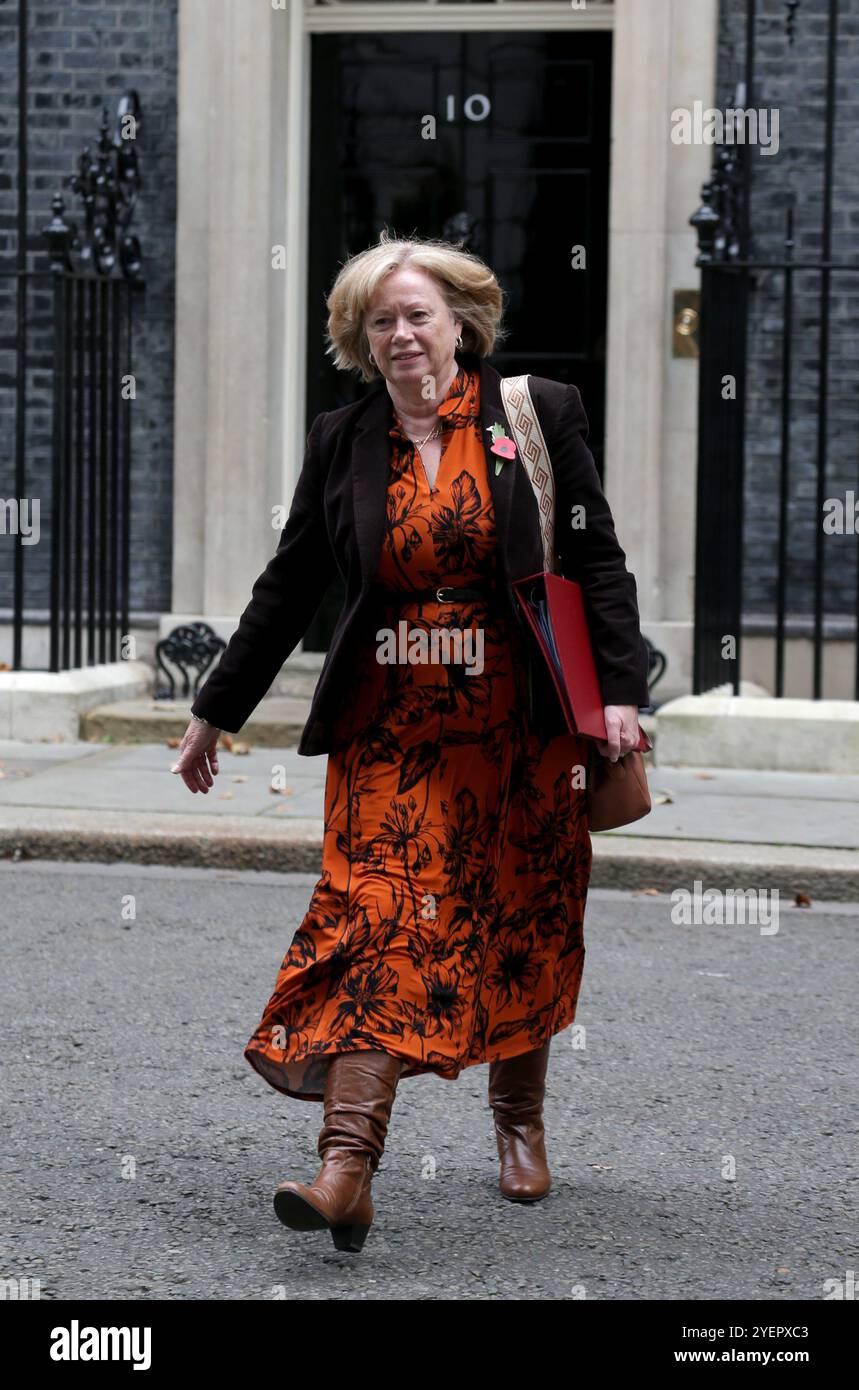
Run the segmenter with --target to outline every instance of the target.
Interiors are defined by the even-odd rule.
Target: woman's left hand
[[[637,746],[640,736],[637,706],[621,706],[609,705],[604,707],[604,714],[607,733],[607,742],[597,742],[597,747],[602,756],[608,756],[613,763],[621,756]]]

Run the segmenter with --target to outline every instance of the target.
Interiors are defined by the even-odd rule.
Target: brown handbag
[[[589,753],[586,780],[589,830],[596,832],[613,829],[638,820],[650,812],[652,808],[643,755],[640,750],[630,750],[614,763],[600,753],[593,743],[589,743]]]
[[[588,759],[585,771],[586,798],[589,830],[595,832],[613,829],[635,821],[648,814],[652,808],[643,755],[639,749],[633,749],[620,756],[616,762],[601,754],[594,739],[581,737],[588,748]],[[529,388],[527,375],[502,378],[501,389],[505,412],[519,452],[535,492],[539,511],[546,573],[559,573],[554,551],[555,490],[551,462]],[[553,680],[557,685],[557,674],[543,645],[538,644]],[[647,747],[653,746],[644,735]]]

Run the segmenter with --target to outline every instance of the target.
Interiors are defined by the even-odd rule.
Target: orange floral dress
[[[453,1081],[464,1068],[533,1050],[574,1020],[584,961],[583,918],[592,857],[584,793],[574,785],[573,769],[586,760],[579,739],[566,733],[545,742],[529,726],[522,633],[494,599],[386,600],[384,621],[392,633],[425,633],[427,660],[402,660],[407,645],[386,649],[400,660],[383,659],[384,631],[361,651],[354,687],[343,691],[343,707],[327,765],[322,873],[278,973],[273,993],[244,1052],[249,1063],[277,1090],[300,1099],[322,1101],[328,1060],[338,1052],[380,1048],[405,1060],[402,1077],[430,1072]],[[493,506],[479,416],[479,375],[461,365],[440,408],[443,452],[434,488],[396,415],[391,429],[387,514],[377,576],[380,585],[407,595],[433,586],[493,583],[498,559]],[[437,645],[431,640],[443,627],[459,631],[461,647]]]

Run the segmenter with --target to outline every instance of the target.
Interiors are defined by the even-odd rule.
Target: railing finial
[[[77,270],[108,279],[118,268],[124,277],[136,283],[142,282],[142,256],[139,239],[128,232],[141,184],[137,156],[136,139],[140,116],[140,103],[136,92],[132,91],[119,98],[113,131],[107,107],[103,105],[96,148],[86,145],[77,159],[77,171],[63,181],[81,201],[85,225],[80,237],[74,224],[65,222],[63,215],[65,205],[61,193],[52,199],[53,219],[42,231],[48,241],[52,271]],[[71,251],[78,250],[77,266],[72,262]],[[134,124],[130,134],[125,129],[131,118]]]

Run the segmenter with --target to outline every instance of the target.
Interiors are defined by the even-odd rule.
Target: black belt
[[[497,586],[487,585],[458,586],[441,586],[418,591],[384,589],[379,590],[386,601],[403,605],[413,602],[423,603],[428,602],[453,603],[468,601],[490,600],[501,596]]]

